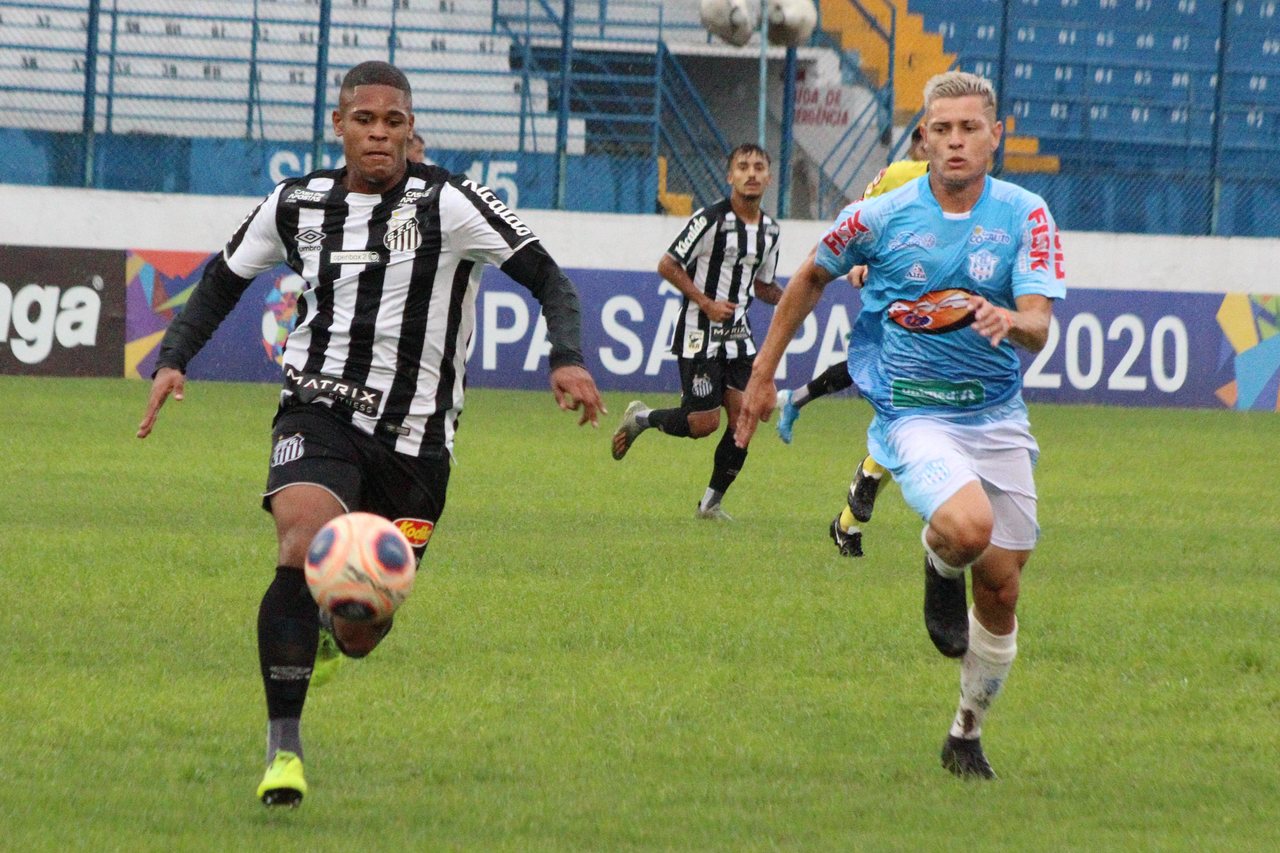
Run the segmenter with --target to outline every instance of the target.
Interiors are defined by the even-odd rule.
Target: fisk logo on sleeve
[[[1027,219],[1030,226],[1030,267],[1032,271],[1049,270],[1050,256],[1052,255],[1054,278],[1061,279],[1065,277],[1060,239],[1056,229],[1052,227],[1047,212],[1043,206],[1033,211]]]
[[[861,221],[861,209],[855,210],[852,215],[832,228],[823,239],[824,243],[833,254],[839,255],[849,243],[868,239],[871,233],[870,228]]]

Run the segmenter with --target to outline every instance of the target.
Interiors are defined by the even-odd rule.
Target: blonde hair
[[[929,79],[924,88],[924,107],[926,114],[933,102],[941,98],[956,98],[970,96],[977,96],[983,98],[985,102],[984,107],[990,110],[992,115],[996,115],[997,102],[993,85],[988,79],[969,72],[954,70],[936,75]]]

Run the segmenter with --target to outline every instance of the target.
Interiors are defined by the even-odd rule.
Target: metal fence
[[[730,62],[700,27],[697,0],[104,0],[0,0],[0,181],[184,192],[260,194],[280,179],[339,161],[341,153],[329,125],[341,75],[360,60],[386,58],[405,70],[414,85],[416,118],[433,160],[489,184],[517,206],[640,213],[704,203],[722,191],[723,153],[736,139],[725,138],[723,116],[757,106],[732,101],[707,80],[729,72],[740,76],[756,40]],[[1280,0],[820,0],[823,24],[846,19],[872,33],[859,54],[837,57],[846,82],[865,70],[868,122],[821,149],[797,137],[796,154],[817,177],[818,202],[796,212],[820,216],[857,192],[862,162],[885,157],[913,118],[902,110],[920,90],[910,71],[931,64],[977,71],[997,82],[1011,130],[996,169],[1048,198],[1064,228],[1185,234],[1280,235],[1280,175],[1270,166],[1280,154]],[[771,136],[789,153],[794,110],[780,97],[770,112]],[[807,51],[839,53],[844,37],[819,34]],[[777,78],[794,63],[770,63],[771,84],[790,92],[796,81]],[[866,69],[887,60],[887,74]]]

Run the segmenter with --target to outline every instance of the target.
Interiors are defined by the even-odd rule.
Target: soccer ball
[[[700,9],[700,18],[703,25],[710,33],[735,46],[743,46],[748,43],[759,22],[759,3],[748,0],[701,0]]]
[[[305,576],[310,592],[320,607],[337,616],[354,621],[382,621],[390,617],[409,595],[415,580],[416,562],[412,548],[405,536],[391,521],[375,514],[356,512],[335,517],[319,530],[310,544],[305,563]]]
[[[807,43],[817,24],[817,10],[812,0],[769,0],[769,20],[768,39],[771,45],[794,47]]]

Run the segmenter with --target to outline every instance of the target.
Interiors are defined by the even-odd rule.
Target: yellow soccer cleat
[[[310,681],[310,686],[316,688],[321,687],[333,680],[343,663],[344,657],[331,630],[321,627],[319,634],[319,641]]]
[[[304,776],[302,760],[296,753],[280,749],[275,755],[268,767],[262,781],[257,789],[257,795],[266,806],[271,807],[282,806],[297,807],[308,790]]]

